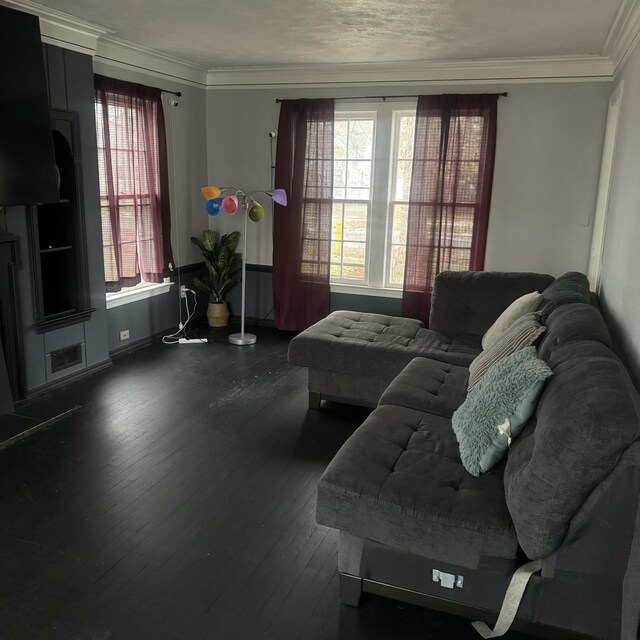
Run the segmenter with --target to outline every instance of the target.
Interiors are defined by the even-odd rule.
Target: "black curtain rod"
[[[380,99],[383,101],[394,99],[415,99],[419,97],[416,95],[392,95],[388,96],[363,96],[341,97],[336,98],[336,100],[373,100]],[[507,97],[509,92],[504,92],[497,94],[500,97]],[[286,99],[276,99],[276,103],[281,103]]]
[[[179,91],[173,91],[161,89],[159,90],[162,91],[164,93],[172,94],[178,97],[179,97],[183,94]]]

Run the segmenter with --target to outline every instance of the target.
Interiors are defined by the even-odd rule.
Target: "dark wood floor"
[[[376,598],[366,599],[358,610],[339,605],[338,592],[336,532],[314,523],[315,484],[331,458],[368,412],[334,403],[319,412],[307,411],[306,372],[286,363],[287,336],[271,329],[258,329],[259,342],[251,347],[229,346],[221,337],[211,345],[152,346],[117,360],[114,369],[51,394],[50,399],[69,405],[82,404],[82,410],[0,453],[0,638],[10,640],[51,639],[70,640],[331,639],[477,639],[468,621]]]

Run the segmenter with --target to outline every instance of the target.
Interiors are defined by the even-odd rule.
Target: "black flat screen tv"
[[[2,49],[0,56],[0,206],[55,202],[59,200],[53,148],[47,90],[38,17],[0,6],[0,45]]]

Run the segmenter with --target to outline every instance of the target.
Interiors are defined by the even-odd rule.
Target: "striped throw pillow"
[[[492,347],[481,352],[469,367],[469,376],[468,391],[473,388],[492,365],[515,352],[532,345],[536,340],[546,329],[539,321],[539,313],[532,312],[525,314],[516,320]]]

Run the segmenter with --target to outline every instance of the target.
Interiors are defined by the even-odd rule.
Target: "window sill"
[[[372,297],[380,297],[400,299],[402,298],[402,290],[398,289],[371,287],[366,286],[331,283],[330,288],[331,293],[332,293],[367,296]]]
[[[162,283],[147,283],[141,286],[130,288],[129,290],[106,294],[106,308],[110,309],[153,297],[164,294],[169,292],[174,283],[167,279]]]

